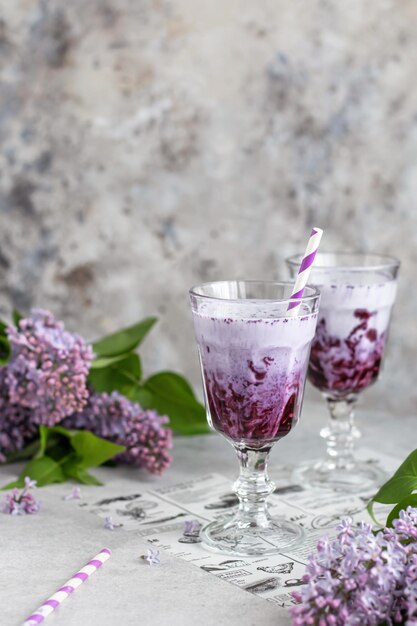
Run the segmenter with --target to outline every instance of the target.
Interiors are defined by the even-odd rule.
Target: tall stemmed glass
[[[309,381],[322,392],[330,411],[330,422],[320,433],[327,443],[327,457],[314,464],[306,465],[297,472],[309,484],[354,491],[360,488],[374,488],[386,477],[378,467],[360,461],[354,457],[354,442],[360,435],[354,423],[354,409],[360,393],[374,383],[378,378],[388,336],[388,329],[393,305],[396,297],[397,277],[400,264],[398,260],[385,256],[355,253],[318,253],[309,280],[321,290],[321,300],[317,330],[312,346],[308,374]],[[300,254],[286,260],[292,276],[297,274]]]
[[[223,281],[203,284],[190,289],[191,305],[200,359],[208,421],[211,427],[225,437],[234,446],[240,465],[240,475],[233,487],[240,501],[237,513],[233,518],[213,521],[202,530],[202,540],[207,546],[230,554],[249,556],[277,553],[299,542],[302,537],[302,529],[291,522],[272,517],[268,510],[267,500],[274,487],[267,474],[268,455],[274,443],[289,433],[299,419],[311,341],[315,332],[319,299],[318,289],[306,287],[298,315],[290,318],[286,312],[291,301],[292,283],[250,281]]]

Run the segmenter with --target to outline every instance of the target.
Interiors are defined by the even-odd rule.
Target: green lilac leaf
[[[149,377],[145,382],[145,386],[151,389],[158,389],[159,391],[168,395],[174,395],[191,404],[196,403],[203,408],[201,404],[197,401],[192,388],[186,379],[181,375],[177,373],[169,371],[163,371]]]
[[[37,442],[37,453],[35,458],[30,461],[22,471],[17,481],[9,484],[3,488],[24,487],[24,476],[30,476],[32,480],[37,480],[39,487],[55,482],[62,482],[69,478],[73,478],[86,484],[102,484],[87,472],[87,468],[103,464],[126,449],[123,447],[101,438],[88,431],[69,430],[60,426],[49,427],[40,426],[40,438]]]
[[[99,480],[93,475],[88,472],[84,469],[79,468],[76,477],[81,483],[88,485],[98,486],[102,486],[104,484]]]
[[[153,379],[157,378],[161,374],[162,374],[171,381],[172,385],[173,384],[185,394],[196,400],[196,397],[193,389],[190,384],[185,377],[175,372],[165,371],[166,372],[161,372],[157,374],[152,377]]]
[[[58,482],[63,482],[65,478],[61,465],[49,457],[44,455],[42,458],[32,459],[25,467],[20,474],[17,481],[10,483],[1,489],[9,489],[13,487],[23,487],[25,477],[29,476],[32,480],[36,480],[39,487]]]
[[[70,440],[64,437],[57,435],[53,435],[48,442],[47,451],[47,456],[60,463],[65,459],[72,455],[73,451]]]
[[[131,387],[127,394],[127,398],[134,402],[136,402],[143,408],[151,408],[152,400],[153,396],[152,393],[140,385],[136,385]]]
[[[11,482],[0,488],[0,491],[10,490],[16,488],[23,487],[24,482],[22,481],[17,480],[12,482]]]
[[[11,351],[10,344],[7,336],[7,332],[8,324],[0,320],[0,366],[6,365],[10,357]]]
[[[406,496],[392,509],[387,518],[386,525],[387,527],[391,527],[394,520],[398,518],[400,512],[408,507],[408,506],[417,507],[417,493]]]
[[[111,357],[101,357],[94,359],[90,367],[90,370],[102,369],[114,365],[123,360],[127,357],[129,353],[125,353]]]
[[[78,431],[76,435],[70,440],[73,448],[79,458],[79,467],[84,469],[95,466],[99,466],[125,450],[125,447],[113,443],[107,440],[101,438],[88,431]]]
[[[54,445],[59,439],[63,437],[67,439],[71,439],[75,435],[77,431],[70,430],[63,427],[59,426],[48,427],[42,424],[39,428],[40,439],[39,441],[40,445],[39,450],[36,456],[37,458],[42,457],[45,453],[48,447]]]
[[[377,519],[375,515],[374,509],[374,505],[375,503],[374,499],[371,499],[368,503],[367,507],[367,511],[369,515],[375,524],[381,528],[384,526],[384,522]]]
[[[35,459],[31,460],[20,474],[19,479],[24,481],[25,476],[29,476],[32,480],[36,480],[39,487],[56,482],[62,482],[64,479],[64,475],[60,463],[59,463],[47,456],[45,456],[39,459]]]
[[[10,357],[11,351],[10,344],[6,336],[0,336],[0,366],[2,366],[6,365]]]
[[[372,499],[368,502],[367,507],[367,511],[369,515],[375,524],[376,523],[377,525],[381,525],[379,521],[376,518],[373,511],[374,500]]]
[[[97,342],[93,343],[93,350],[98,357],[111,357],[126,353],[136,349],[157,321],[156,317],[151,317],[143,320],[137,324],[105,337]]]
[[[79,456],[74,455],[66,461],[63,466],[63,470],[66,477],[76,480],[79,482],[84,484],[101,486],[103,484],[96,478],[92,475],[84,468],[79,466]]]
[[[379,490],[372,500],[386,504],[396,504],[417,489],[417,449],[410,454],[400,466],[395,473]]]
[[[120,359],[100,368],[90,370],[88,377],[88,381],[97,393],[117,391],[125,395],[131,388],[137,384],[141,376],[141,364],[139,356],[134,353],[130,353]]]
[[[14,308],[12,312],[12,320],[16,327],[18,327],[20,320],[23,319],[23,315],[16,309]]]
[[[143,408],[156,410],[159,414],[168,416],[170,420],[169,425],[176,433],[186,435],[203,434],[209,432],[206,417],[205,407],[199,403],[187,381],[180,375],[172,372],[166,371],[154,375],[147,379],[142,386],[132,393],[132,398],[140,403]]]

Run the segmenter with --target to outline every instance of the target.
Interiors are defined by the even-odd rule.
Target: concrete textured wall
[[[313,223],[326,229],[323,249],[364,250],[398,255],[402,260],[401,282],[384,379],[368,395],[368,404],[387,406],[396,414],[416,409],[417,309],[415,274],[417,255],[417,37],[417,3],[413,0],[338,0],[260,0],[256,2],[229,0],[3,0],[0,4],[0,315],[5,316],[14,305],[25,311],[34,306],[47,306],[90,339],[155,312],[162,320],[144,349],[146,369],[176,368],[200,383],[187,299],[187,287],[200,281],[224,277],[274,278],[285,276],[284,257],[301,249]]]

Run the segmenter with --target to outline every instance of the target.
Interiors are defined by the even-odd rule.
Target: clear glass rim
[[[312,267],[312,271],[317,270],[324,270],[335,269],[343,271],[380,271],[395,268],[399,268],[401,264],[400,260],[392,256],[374,253],[358,252],[319,252]],[[358,263],[351,265],[342,262],[331,265],[326,265],[320,264],[320,257],[335,257],[337,259],[347,258],[358,259]],[[286,258],[285,262],[289,265],[298,267],[304,255],[299,253]],[[360,263],[360,258],[368,260],[366,264]]]
[[[233,283],[242,283],[252,285],[256,284],[281,286],[294,288],[294,281],[253,280],[241,280],[235,279],[229,280],[209,281],[198,284],[190,288],[189,295],[194,297],[201,298],[212,301],[218,301],[232,303],[252,303],[261,302],[285,304],[286,303],[299,302],[304,303],[316,300],[320,295],[319,289],[313,285],[307,284],[305,288],[310,293],[299,298],[293,298],[289,297],[285,298],[228,298],[199,293],[198,289],[212,285],[217,285]]]

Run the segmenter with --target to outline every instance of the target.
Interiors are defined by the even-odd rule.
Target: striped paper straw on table
[[[298,313],[301,305],[301,301],[311,270],[323,233],[322,229],[314,227],[312,230],[297,276],[291,297],[295,299],[294,301],[289,303],[287,310],[289,316],[296,316]]]
[[[61,587],[48,599],[32,614],[24,622],[23,626],[34,626],[42,622],[51,613],[74,591],[98,569],[111,556],[111,552],[108,548],[104,548],[78,572]]]

